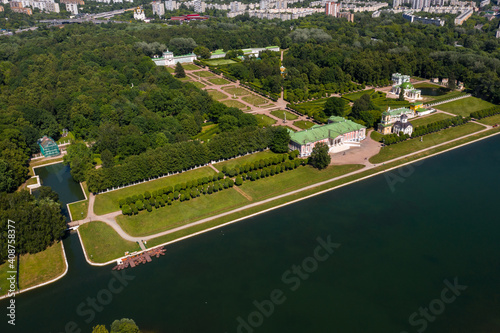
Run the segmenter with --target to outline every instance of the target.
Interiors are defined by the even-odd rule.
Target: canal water
[[[432,88],[426,87],[428,88],[419,88],[417,89],[421,90],[421,95],[426,96],[438,96],[445,95],[449,90],[445,88]]]
[[[63,205],[62,206],[62,210],[68,221],[70,221],[69,215],[66,204],[85,199],[85,196],[79,183],[74,180],[71,175],[69,166],[62,163],[58,163],[40,167],[34,169],[35,174],[39,176],[43,186],[50,186],[53,190],[59,194],[59,199]]]
[[[15,328],[7,326],[5,315],[0,324],[0,332],[90,332],[97,323],[109,325],[116,318],[134,318],[144,333],[209,332],[297,332],[386,333],[437,332],[472,333],[500,332],[500,250],[499,193],[500,137],[495,137],[431,158],[420,163],[385,174],[170,245],[165,256],[125,272],[117,279],[110,267],[92,267],[85,262],[78,238],[74,233],[64,240],[70,266],[68,274],[56,283],[16,296],[17,319]],[[0,306],[4,310],[7,303],[3,299]]]

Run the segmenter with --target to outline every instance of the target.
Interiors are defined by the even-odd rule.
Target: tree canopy
[[[313,150],[309,159],[310,164],[316,168],[321,170],[325,168],[330,164],[331,158],[329,154],[329,149],[327,144],[322,142],[318,142],[314,147]]]

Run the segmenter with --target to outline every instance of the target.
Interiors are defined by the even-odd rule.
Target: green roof
[[[293,133],[290,134],[291,140],[299,144],[302,144],[314,142],[326,139],[327,138],[335,138],[346,133],[359,130],[366,127],[349,120],[342,118],[342,122],[335,122],[324,125],[316,125],[307,130],[302,131]]]
[[[401,88],[408,89],[414,89],[413,85],[409,82],[405,82],[401,84]]]
[[[413,113],[413,111],[408,108],[397,108],[399,109],[395,109],[383,112],[383,115],[387,115],[396,116],[409,113]]]

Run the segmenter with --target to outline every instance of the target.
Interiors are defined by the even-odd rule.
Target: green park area
[[[191,180],[214,175],[215,171],[209,167],[204,167],[183,172],[179,174],[169,176],[159,179],[124,188],[119,190],[98,194],[95,199],[94,214],[101,215],[120,210],[119,201],[120,199],[135,195],[142,194],[146,191],[154,191],[169,186],[175,186],[176,184],[186,182]]]
[[[473,123],[466,123],[468,124],[450,128],[423,136],[423,142],[418,138],[412,139],[398,143],[383,147],[378,154],[370,158],[370,163],[381,163],[408,154],[413,153],[426,148],[449,141],[474,132],[484,129],[483,126]]]
[[[118,223],[124,231],[133,236],[142,236],[149,235],[184,225],[188,223],[196,221],[200,219],[219,214],[247,204],[248,200],[233,188],[229,188],[210,195],[205,195],[182,202],[176,200],[170,205],[156,209],[151,212],[143,211],[136,215],[131,216],[119,215],[116,219]]]
[[[243,98],[241,99],[246,102],[255,106],[266,104],[268,101],[265,99],[259,96],[255,95],[251,94],[253,95],[241,97]]]
[[[167,71],[170,73],[174,73],[175,71],[175,69],[171,67],[166,67]]]
[[[270,112],[272,115],[281,119],[291,120],[295,120],[299,117],[298,116],[288,111],[282,110],[275,110]]]
[[[237,96],[243,96],[248,95],[251,93],[245,89],[233,86],[229,86],[231,87],[223,87],[222,89],[226,92],[232,96],[236,95]]]
[[[320,99],[307,102],[294,105],[293,108],[300,113],[311,116],[315,114],[320,111],[324,111],[324,104],[325,104],[327,100],[325,97],[324,99]]]
[[[217,134],[218,130],[218,124],[209,124],[211,125],[206,125],[202,127],[202,131],[195,136],[194,139],[197,139],[201,141],[205,141],[210,139]]]
[[[461,91],[450,91],[444,95],[436,96],[427,96],[426,99],[426,103],[432,104],[433,103],[442,102],[458,97],[466,95],[466,93]]]
[[[75,203],[69,204],[68,205],[71,214],[72,220],[73,221],[83,219],[87,217],[88,209],[88,200],[83,200],[85,201],[80,201]]]
[[[488,125],[492,126],[496,124],[500,124],[500,114],[498,114],[496,115],[484,118],[478,121],[479,122]]]
[[[223,99],[227,99],[228,97],[227,95],[219,91],[215,90],[206,90],[209,95],[214,99],[218,101],[219,101]]]
[[[43,251],[35,254],[25,254],[20,256],[19,269],[19,283],[21,290],[53,279],[64,273],[66,267],[62,250],[61,242],[57,242]],[[16,270],[9,267],[9,262],[5,262],[0,267],[0,275],[2,278],[0,281],[0,296],[7,294],[9,287],[7,277],[7,271]]]
[[[346,99],[352,102],[358,99],[362,96],[366,94],[373,95],[374,92],[375,94],[375,90],[373,89],[367,89],[369,90],[364,90],[353,93],[345,94],[342,95],[342,98]]]
[[[225,85],[230,83],[231,82],[227,80],[222,78],[211,78],[213,79],[208,79],[209,82],[215,85]]]
[[[278,121],[266,115],[258,114],[254,116],[257,118],[259,128],[260,127],[266,127],[271,126],[277,122]]]
[[[436,108],[443,111],[448,112],[465,117],[469,116],[471,112],[487,109],[496,106],[493,104],[478,98],[474,97],[468,97],[461,99],[455,101],[443,104],[437,105]]]
[[[227,65],[237,63],[233,60],[229,59],[225,59],[221,58],[223,59],[205,60],[204,59],[204,63],[210,66],[216,66]]]
[[[184,63],[183,65],[182,63],[182,67],[186,70],[197,70],[201,68],[193,64],[188,64]]]
[[[245,110],[249,108],[244,104],[236,100],[224,100],[220,102],[222,103],[229,107],[234,107],[238,108],[242,110]]]
[[[81,225],[78,229],[88,256],[89,260],[99,263],[103,263],[124,256],[126,251],[130,252],[139,251],[140,247],[137,243],[125,240],[111,227],[105,223],[100,221],[94,221]]]
[[[419,83],[414,85],[414,88],[418,89],[421,88],[434,88],[448,90],[448,89],[442,86],[427,82],[422,82],[424,83]]]
[[[433,114],[424,116],[410,119],[409,121],[410,121],[414,128],[418,126],[421,126],[446,119],[453,117],[453,116],[443,113],[435,113]]]
[[[206,87],[206,85],[198,81],[192,81],[191,83],[198,88],[201,89],[205,87]]]
[[[194,72],[190,74],[195,75],[199,77],[205,77],[203,78],[212,77],[214,76],[214,74],[208,71],[196,71],[198,72]]]
[[[299,121],[295,121],[293,124],[298,127],[304,130],[307,129],[308,129],[315,125],[313,122],[301,120]]]
[[[214,167],[221,171],[224,166],[229,169],[236,168],[236,166],[241,165],[248,163],[252,163],[256,161],[260,161],[261,159],[265,159],[273,157],[279,155],[268,150],[265,151],[259,152],[243,156],[214,164]]]

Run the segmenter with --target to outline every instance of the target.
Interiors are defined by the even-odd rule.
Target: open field
[[[229,169],[235,168],[238,165],[255,162],[255,161],[259,161],[261,159],[265,159],[279,155],[269,150],[259,152],[247,155],[233,159],[214,164],[215,167],[220,171],[222,170],[223,166],[225,166]]]
[[[117,217],[117,221],[124,231],[133,236],[141,236],[148,235],[181,226],[194,221],[234,209],[248,203],[248,200],[234,189],[230,188],[210,195],[203,195],[185,202],[174,201],[171,205],[155,209],[151,212],[141,211],[138,215],[130,216],[121,215]]]
[[[276,123],[277,121],[274,119],[266,115],[258,114],[259,115],[255,115],[258,121],[258,126],[261,127],[267,127],[272,125]]]
[[[207,176],[213,176],[216,172],[208,166],[183,172],[178,174],[147,182],[117,190],[97,195],[95,199],[94,211],[98,216],[120,210],[119,204],[119,200],[136,194],[140,194],[146,191],[154,191],[169,186],[175,186],[176,184],[186,182],[190,180],[201,178]]]
[[[103,263],[120,257],[124,256],[126,251],[132,252],[141,250],[139,245],[136,243],[122,239],[115,230],[103,222],[99,221],[93,221],[82,225],[78,228],[88,256],[91,261],[99,263]]]
[[[253,95],[241,97],[243,98],[241,99],[246,102],[255,106],[256,106],[268,103],[267,102],[267,100],[259,96],[255,95],[251,94]]]
[[[202,61],[208,65],[212,66],[216,66],[232,64],[236,63],[236,62],[230,59],[225,59],[221,58],[223,59],[206,60]]]
[[[224,91],[231,95],[231,97],[235,95],[238,96],[243,96],[248,95],[251,93],[245,89],[233,86],[229,86],[231,87],[226,87],[222,88]]]
[[[442,113],[436,113],[422,117],[420,117],[409,119],[409,120],[412,124],[414,128],[418,126],[422,126],[425,125],[442,120],[451,118],[452,116]]]
[[[72,221],[83,219],[87,217],[88,209],[88,200],[84,200],[86,201],[82,201],[74,203],[68,204],[71,213]]]
[[[373,95],[372,94],[376,91],[373,89],[367,89],[369,90],[365,90],[353,93],[345,94],[342,95],[342,98],[344,98],[350,101],[354,101],[360,98],[365,94]]]
[[[221,92],[216,90],[206,90],[209,95],[213,98],[218,101],[228,98],[228,96]]]
[[[192,81],[192,84],[196,86],[197,88],[201,89],[205,87],[206,85],[198,81]]]
[[[19,280],[20,288],[25,289],[50,280],[60,276],[65,270],[65,263],[60,242],[57,242],[40,253],[32,254],[25,254],[20,257]]]
[[[150,247],[180,238],[208,228],[220,225],[255,213],[305,197],[323,190],[327,190],[373,174],[396,166],[452,148],[457,146],[492,134],[500,131],[500,127],[495,129],[476,134],[469,137],[458,140],[454,142],[437,147],[391,163],[381,164],[374,168],[361,172],[358,174],[347,177],[322,185],[285,197],[274,200],[258,206],[253,207],[224,216],[200,225],[196,225],[189,228],[178,231],[174,233],[159,237],[147,242]]]
[[[208,71],[196,71],[198,72],[193,72],[190,74],[195,75],[199,77],[205,77],[203,78],[212,77],[216,75]]]
[[[413,139],[388,146],[382,148],[378,154],[370,158],[370,163],[381,163],[394,158],[418,151],[462,136],[484,129],[483,126],[473,123],[469,123],[464,125],[450,128],[434,133],[423,136],[423,142],[418,138]]]
[[[477,111],[489,108],[494,106],[494,104],[488,102],[478,98],[474,97],[469,97],[461,99],[455,101],[443,104],[437,105],[436,108],[443,111],[448,112],[465,117],[469,116],[471,112]]]
[[[182,67],[186,70],[197,70],[201,68],[193,64],[188,64],[184,63],[186,64],[182,64]]]
[[[225,85],[230,83],[231,82],[227,80],[222,78],[211,78],[213,79],[208,79],[209,82],[215,85]]]
[[[195,136],[194,139],[197,139],[201,141],[205,141],[211,138],[218,133],[218,124],[211,124],[202,127],[202,131]]]
[[[245,181],[241,188],[246,193],[251,196],[254,200],[258,201],[285,193],[294,190],[328,179],[337,177],[343,174],[349,173],[360,169],[364,167],[363,165],[333,165],[321,171],[310,166],[301,166],[293,170],[286,171],[278,175],[255,181]]]
[[[286,116],[286,120],[294,120],[298,118],[298,116],[288,111],[282,110],[277,110],[269,112],[272,114],[272,115],[281,119],[285,119],[285,114]]]
[[[496,124],[500,124],[500,114],[498,114],[493,116],[484,118],[478,121],[479,122],[487,125],[491,125],[492,126]]]
[[[246,110],[248,107],[244,104],[236,100],[235,100],[227,99],[229,100],[225,100],[219,101],[229,107],[234,107],[238,108],[242,110]]]
[[[296,126],[304,130],[309,128],[315,125],[313,122],[301,120],[293,123]]]

